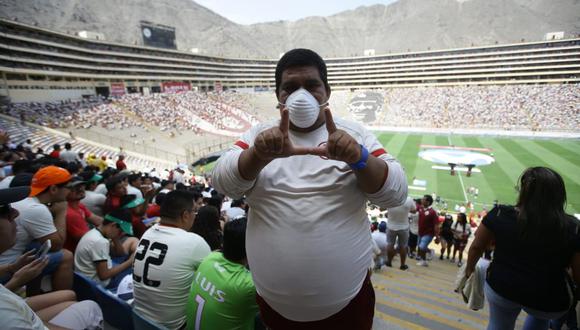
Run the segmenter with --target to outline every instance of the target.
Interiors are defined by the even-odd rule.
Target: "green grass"
[[[378,137],[389,153],[393,154],[404,166],[410,185],[413,177],[427,181],[427,191],[409,190],[409,194],[414,197],[421,196],[426,193],[435,193],[447,201],[451,209],[455,204],[466,201],[463,188],[467,190],[470,185],[479,188],[479,197],[475,199],[468,195],[468,199],[475,204],[476,210],[480,210],[485,205],[489,209],[495,199],[504,204],[513,204],[517,196],[515,188],[516,181],[525,168],[533,166],[546,166],[552,168],[563,176],[566,186],[568,203],[567,208],[568,213],[580,213],[580,140],[550,139],[500,138],[447,135],[388,133],[378,133]],[[491,165],[479,167],[482,173],[475,173],[470,177],[466,177],[464,173],[460,174],[463,181],[462,188],[459,176],[451,176],[448,171],[432,169],[433,163],[422,159],[418,156],[421,144],[447,146],[450,142],[456,146],[491,149],[496,161]],[[210,172],[216,163],[212,163],[205,166],[205,172]]]
[[[468,199],[475,203],[476,209],[481,209],[485,204],[489,208],[495,199],[504,204],[513,204],[517,196],[515,188],[516,181],[525,168],[533,166],[547,166],[561,174],[565,181],[568,199],[567,211],[571,213],[580,213],[580,140],[507,138],[476,137],[470,136],[391,133],[379,133],[378,138],[390,153],[396,156],[405,168],[409,184],[413,177],[427,181],[427,191],[414,190],[410,189],[409,194],[415,197],[434,192],[447,201],[450,208],[457,204],[465,201],[464,189],[475,185],[479,190],[479,195],[477,199],[467,195]],[[482,173],[475,173],[470,177],[466,177],[464,173],[460,174],[463,184],[462,188],[459,176],[451,176],[448,171],[431,169],[434,164],[418,157],[421,144],[445,146],[451,144],[458,146],[492,149],[496,161],[491,165],[479,167]]]

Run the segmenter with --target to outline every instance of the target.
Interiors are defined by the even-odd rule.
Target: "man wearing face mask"
[[[228,152],[219,159],[213,173],[213,182],[215,189],[235,199],[245,195],[249,206],[246,247],[248,260],[257,292],[257,300],[264,323],[271,329],[371,329],[374,312],[374,293],[370,279],[369,264],[372,259],[371,240],[366,211],[367,201],[385,208],[397,206],[406,201],[407,185],[404,173],[399,163],[385,151],[374,135],[358,124],[333,117],[327,105],[330,95],[325,62],[315,52],[305,49],[295,49],[285,54],[277,64],[275,79],[281,119],[274,122],[256,125],[243,135]]]

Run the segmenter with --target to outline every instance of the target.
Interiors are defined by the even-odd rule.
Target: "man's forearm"
[[[357,178],[359,188],[364,192],[370,194],[375,193],[380,190],[389,175],[388,166],[384,161],[371,155],[370,154],[367,161],[367,165],[364,169],[358,170],[353,170]]]
[[[261,160],[257,156],[254,151],[254,147],[250,147],[242,152],[238,160],[238,170],[240,174],[244,180],[255,180],[261,171],[270,161]]]
[[[63,213],[55,215],[54,218],[54,224],[57,230],[57,234],[61,239],[63,243],[63,245],[66,240],[66,212],[63,212]]]

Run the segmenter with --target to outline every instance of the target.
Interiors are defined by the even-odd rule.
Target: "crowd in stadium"
[[[458,290],[468,297],[469,308],[482,308],[484,293],[490,307],[490,329],[513,329],[520,310],[528,312],[526,323],[535,329],[547,329],[550,322],[556,327],[574,312],[570,284],[580,283],[580,239],[577,222],[564,212],[566,193],[561,175],[545,167],[528,168],[518,180],[518,207],[498,205],[483,215],[475,234],[471,234],[476,224],[463,211],[454,216],[439,214],[430,194],[416,201],[408,197],[405,171],[398,161],[383,148],[376,136],[357,123],[335,118],[330,110],[319,108],[330,96],[324,60],[312,51],[298,48],[283,55],[276,70],[277,96],[286,106],[278,123],[272,126],[254,125],[219,159],[211,176],[199,180],[180,168],[173,169],[163,180],[156,174],[131,171],[120,154],[115,164],[96,165],[81,158],[70,146],[43,156],[32,152],[32,145],[10,143],[10,136],[1,132],[0,215],[0,309],[7,328],[102,329],[104,320],[118,328],[131,329],[133,324],[120,306],[115,318],[106,319],[112,303],[127,307],[145,319],[170,329],[372,329],[376,300],[372,280],[373,269],[392,268],[397,254],[400,270],[409,271],[407,257],[415,257],[420,268],[447,258],[460,266]],[[170,96],[151,96],[143,107],[169,102],[176,109],[182,105]],[[76,302],[83,291],[77,283],[88,283],[95,298]],[[379,222],[370,224],[368,210],[378,209]],[[215,106],[207,119],[222,111],[235,112],[226,106]],[[186,92],[185,96],[203,104],[205,96]],[[431,242],[441,245],[440,255],[430,249]],[[196,108],[183,105],[184,109],[195,114]],[[462,258],[472,237],[467,259]],[[106,300],[99,292],[109,290]],[[47,284],[41,279],[50,274]],[[573,276],[566,276],[569,267]]]
[[[148,96],[143,96],[139,94],[127,94],[117,98],[104,99],[97,97],[84,100],[40,103],[19,103],[2,106],[1,111],[5,114],[44,126],[55,128],[89,128],[95,126],[109,129],[142,128],[156,127],[162,131],[173,130],[180,132],[192,132],[197,134],[201,133],[201,126],[207,131],[216,131],[223,130],[237,132],[242,132],[257,122],[256,118],[244,110],[248,108],[243,96],[239,97],[233,93],[208,93],[187,92],[174,94],[152,94]],[[202,125],[204,121],[209,125]]]
[[[575,84],[561,85],[517,85],[426,87],[391,89],[384,91],[385,102],[384,113],[384,119],[374,123],[378,125],[451,128],[479,128],[513,130],[574,130],[580,127],[580,85]]]

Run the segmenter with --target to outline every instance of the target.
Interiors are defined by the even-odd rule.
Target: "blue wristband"
[[[367,149],[361,144],[360,143],[361,151],[361,157],[358,162],[350,164],[348,165],[354,170],[360,170],[365,168],[367,164],[368,156],[369,158],[369,153]]]

